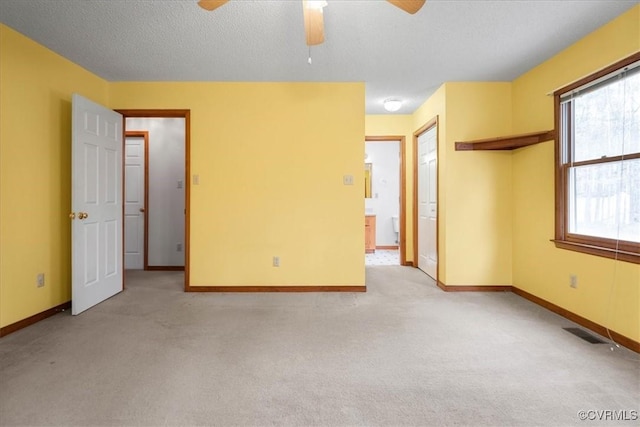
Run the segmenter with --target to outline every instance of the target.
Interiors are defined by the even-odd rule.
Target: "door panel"
[[[145,136],[126,136],[125,143],[125,216],[124,222],[125,230],[125,269],[144,269],[144,249],[145,205]]]
[[[418,141],[418,267],[422,270],[426,272],[427,268],[427,257],[428,235],[426,234],[427,224],[427,207],[428,175],[425,151],[426,141],[421,136]]]
[[[110,220],[105,222],[105,277],[110,277],[117,274],[120,263],[118,261],[118,250],[117,246],[120,241],[118,234],[119,229],[117,221],[113,220]]]
[[[105,206],[112,207],[118,202],[120,189],[115,186],[121,181],[117,176],[120,172],[120,166],[117,161],[118,153],[112,149],[106,148],[104,152],[105,158],[105,175],[101,177],[105,190],[105,195],[104,200]]]
[[[437,147],[436,128],[435,126],[418,136],[418,231],[418,267],[433,278],[437,279],[437,162]]]
[[[72,223],[72,314],[78,314],[121,291],[123,287],[122,274],[122,202],[120,198],[122,153],[122,116],[74,93],[73,97],[72,130],[72,210],[77,215]]]

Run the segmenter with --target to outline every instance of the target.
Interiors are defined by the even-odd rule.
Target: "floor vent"
[[[580,328],[572,327],[563,328],[563,329],[584,340],[592,344],[601,344],[606,342]]]

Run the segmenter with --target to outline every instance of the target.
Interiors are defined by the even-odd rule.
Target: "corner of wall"
[[[512,130],[511,87],[510,82],[448,82],[446,86],[446,137],[444,143],[446,158],[440,157],[440,164],[444,169],[444,182],[442,190],[446,196],[446,286],[481,286],[512,285],[512,248],[511,244],[512,232],[511,218],[512,212],[512,176],[511,153],[498,151],[486,152],[475,151],[461,152],[455,151],[455,142],[508,135]]]
[[[68,214],[71,203],[71,148],[71,95],[76,91],[101,103],[107,103],[108,82],[0,23],[0,136],[2,141],[0,159],[0,251],[2,255],[0,267],[0,327],[6,326],[58,306],[69,301],[71,292],[71,241]],[[42,272],[45,276],[45,287],[36,287],[36,276]]]
[[[640,298],[640,266],[556,248],[550,240],[554,237],[555,210],[554,179],[555,175],[554,142],[550,141],[515,150],[513,160],[513,185],[514,189],[513,212],[513,252],[514,286],[553,304],[637,341],[640,337],[638,302]],[[514,133],[549,130],[555,128],[553,97],[548,94],[561,87],[588,75],[640,50],[640,4],[629,10],[543,63],[525,73],[513,81],[513,101]],[[569,286],[569,275],[576,275],[581,284],[575,289]]]

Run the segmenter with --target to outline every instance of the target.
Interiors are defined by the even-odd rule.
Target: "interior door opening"
[[[126,133],[132,135],[143,135],[147,133],[147,146],[143,188],[144,196],[129,197],[130,206],[124,208],[124,216],[130,221],[124,241],[132,244],[124,249],[128,255],[143,251],[143,270],[185,270],[184,289],[188,287],[189,277],[189,175],[190,110],[116,110],[124,116]],[[134,233],[140,233],[141,223],[144,234],[142,245]],[[132,189],[135,184],[125,175],[124,183]],[[125,164],[125,170],[135,175],[134,167],[128,168]],[[144,206],[136,205],[135,200],[144,200]],[[142,170],[138,165],[138,173]]]
[[[365,265],[407,265],[406,258],[406,232],[405,193],[406,189],[405,150],[405,136],[365,136],[365,143],[365,241]]]

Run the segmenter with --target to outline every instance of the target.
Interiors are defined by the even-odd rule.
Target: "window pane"
[[[637,242],[640,242],[640,159],[622,161],[569,168],[569,232],[571,233]]]
[[[572,101],[574,108],[574,123],[575,129],[574,156],[573,161],[580,161],[640,152],[640,72],[636,72],[625,77],[621,76],[610,84],[599,88],[576,98]]]

